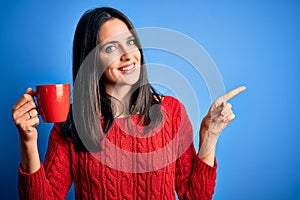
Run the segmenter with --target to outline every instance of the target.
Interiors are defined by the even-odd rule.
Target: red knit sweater
[[[47,152],[44,163],[37,172],[30,174],[23,172],[21,166],[19,168],[19,194],[21,199],[64,199],[73,181],[74,181],[76,199],[109,199],[146,200],[150,199],[159,200],[175,200],[175,190],[178,195],[179,199],[193,199],[191,200],[211,199],[214,192],[216,177],[216,162],[213,168],[203,162],[197,155],[193,143],[193,132],[191,124],[184,107],[178,100],[167,95],[160,104],[163,111],[163,120],[160,126],[153,129],[146,135],[134,128],[125,128],[128,121],[124,118],[117,119],[108,133],[106,139],[102,141],[103,149],[102,153],[76,152],[71,140],[67,141],[61,136],[59,124],[55,124],[50,134]],[[137,122],[138,116],[131,117],[131,123]]]

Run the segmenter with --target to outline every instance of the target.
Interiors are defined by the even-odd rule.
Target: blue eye
[[[115,49],[116,51],[116,47],[114,46],[109,46],[105,48],[105,52],[108,53],[110,53],[114,51]]]
[[[136,45],[136,43],[135,39],[131,39],[128,41],[128,45],[132,46],[135,45]]]

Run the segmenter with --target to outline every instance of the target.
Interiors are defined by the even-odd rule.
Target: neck
[[[132,86],[130,85],[125,85],[119,86],[116,85],[112,86],[107,86],[105,87],[106,93],[120,101],[121,103],[118,102],[114,103],[115,114],[119,117],[123,117],[128,116],[129,110],[128,111],[130,100],[130,91]]]

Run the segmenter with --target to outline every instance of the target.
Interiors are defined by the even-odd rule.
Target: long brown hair
[[[100,142],[105,136],[112,126],[114,122],[114,112],[111,104],[112,97],[106,93],[100,76],[103,72],[99,64],[95,64],[93,60],[98,60],[92,55],[92,59],[86,59],[97,46],[97,36],[102,25],[107,21],[113,18],[118,18],[124,22],[135,38],[141,55],[141,68],[139,80],[132,88],[135,89],[131,93],[129,114],[132,115],[139,114],[139,122],[143,122],[143,125],[149,127],[153,125],[156,126],[162,121],[162,115],[160,109],[155,105],[150,113],[150,108],[155,104],[161,104],[161,97],[149,83],[147,75],[144,57],[139,38],[135,30],[133,25],[125,15],[116,9],[105,7],[88,10],[80,19],[76,28],[73,45],[73,81],[74,85],[73,98],[73,109],[70,109],[69,116],[66,122],[61,124],[61,128],[62,132],[66,137],[71,135],[74,143],[77,150],[86,151],[96,151],[101,149]],[[84,77],[81,71],[85,65],[93,66],[91,70],[88,70]],[[104,124],[102,129],[100,125],[101,117],[103,117]],[[75,82],[79,82],[79,88],[75,86]],[[74,113],[74,106],[76,111]]]

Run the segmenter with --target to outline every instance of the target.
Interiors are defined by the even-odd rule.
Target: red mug
[[[30,93],[36,97],[38,106],[38,111],[42,118],[44,122],[48,123],[55,122],[61,122],[66,121],[68,114],[70,106],[70,84],[49,84],[45,85],[38,85],[36,86],[36,90],[37,91]]]

